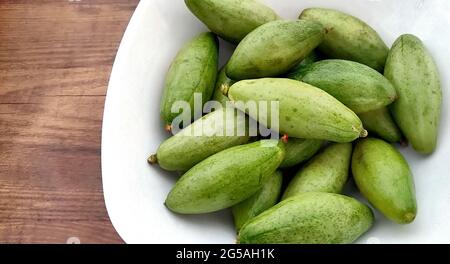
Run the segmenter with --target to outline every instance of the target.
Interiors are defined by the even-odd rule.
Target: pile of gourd
[[[441,105],[441,91],[437,67],[421,40],[410,34],[401,35],[389,49],[374,29],[356,17],[334,10],[319,8],[309,8],[302,11],[298,20],[283,20],[270,8],[254,0],[185,0],[186,5],[212,32],[201,34],[185,45],[175,58],[168,72],[161,105],[161,115],[168,131],[179,114],[172,111],[175,102],[183,101],[194,107],[194,93],[200,93],[205,103],[212,98],[225,106],[200,118],[161,144],[156,153],[149,158],[149,162],[169,171],[179,171],[184,173],[168,195],[165,204],[171,211],[181,214],[202,214],[232,208],[239,243],[352,243],[370,228],[374,221],[373,212],[369,207],[355,199],[341,194],[351,171],[356,185],[367,200],[386,217],[399,224],[411,223],[416,218],[417,208],[413,179],[409,166],[401,154],[392,144],[409,142],[417,152],[431,154],[436,148]],[[279,118],[279,124],[276,128],[283,137],[279,140],[250,137],[248,132],[223,137],[226,126],[213,125],[216,120],[221,119],[248,130],[248,117],[238,118],[243,112],[270,129],[270,119]],[[216,35],[237,45],[229,62],[218,72],[218,40]],[[244,103],[279,102],[278,116],[247,109]],[[210,134],[193,136],[192,132],[207,127]],[[298,169],[290,182],[286,182],[289,177],[281,174]],[[231,106],[235,114],[226,114]]]

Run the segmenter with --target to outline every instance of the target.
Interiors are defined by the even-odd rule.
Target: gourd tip
[[[158,163],[157,155],[155,154],[154,154],[150,156],[147,161],[148,161],[149,164],[153,165]]]
[[[169,134],[172,130],[172,125],[170,124],[166,124],[164,130],[165,128],[165,132],[166,130]]]
[[[416,216],[416,214],[414,213],[407,213],[404,215],[404,219],[406,223],[410,223],[413,222]]]
[[[220,87],[220,91],[221,91],[223,95],[228,96],[228,94],[230,86],[225,84],[222,84]]]

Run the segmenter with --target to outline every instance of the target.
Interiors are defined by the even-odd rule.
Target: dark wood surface
[[[71,237],[84,243],[121,243],[122,241],[110,223],[104,203],[101,180],[100,147],[102,117],[108,79],[119,43],[138,0],[0,0],[0,243],[65,243]]]

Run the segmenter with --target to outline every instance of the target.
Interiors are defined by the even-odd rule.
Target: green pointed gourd
[[[346,143],[342,144],[333,144],[328,147],[321,153],[317,155],[302,168],[300,170],[291,181],[285,191],[282,199],[284,200],[304,192],[316,192],[341,193],[348,178],[351,159],[352,147],[352,143]]]
[[[280,166],[280,168],[287,168],[295,166],[311,158],[315,154],[319,151],[324,142],[324,141],[320,140],[310,139],[305,139],[289,138],[289,139],[285,146],[285,150],[286,154],[284,160]]]
[[[392,118],[387,107],[384,107],[379,109],[363,113],[358,114],[362,122],[364,127],[368,130],[370,134],[374,133],[373,134],[391,143],[395,143],[401,141],[402,137],[401,133],[399,129]]]
[[[376,31],[360,19],[345,13],[336,10],[321,8],[307,8],[301,14],[299,19],[309,20],[319,22],[324,26],[327,32],[323,42],[318,49],[331,58],[338,59],[342,59],[354,61],[364,64],[380,72],[383,70],[389,49]]]
[[[340,101],[356,113],[361,113],[375,110],[390,104],[398,97],[395,89],[391,83],[381,74],[375,70],[363,64],[356,62],[344,60],[323,60],[309,65],[292,77],[297,80],[310,84],[325,91]]]
[[[225,39],[233,43],[238,43],[249,33],[258,27],[268,22],[278,19],[279,17],[271,8],[258,1],[254,0],[185,0],[185,4],[196,17],[200,20],[213,32]]]
[[[341,244],[352,243],[372,227],[374,220],[373,214],[370,208],[355,199],[337,194],[326,193],[308,192],[287,199],[249,221],[241,230],[238,237],[238,243],[245,244]]]
[[[323,27],[318,23],[311,21],[291,21],[279,20],[265,24],[253,31],[242,40],[237,47],[228,64],[227,71],[227,75],[234,80],[239,80],[266,77],[271,77],[278,76],[287,72],[299,63],[315,48],[322,42],[324,34]]]
[[[217,78],[215,89],[213,96],[213,101],[217,101],[223,105],[224,106],[226,106],[226,103],[230,100],[225,96],[222,91],[228,89],[231,85],[235,83],[235,81],[229,78],[226,74],[226,64],[219,72]]]
[[[277,203],[281,193],[281,190],[283,178],[282,172],[276,171],[263,186],[259,191],[248,199],[232,207],[232,211],[234,219],[235,226],[237,231],[239,231],[243,225],[251,219],[273,206]]]
[[[203,103],[209,100],[213,93],[218,67],[218,39],[211,33],[203,33],[196,37],[183,47],[179,52],[172,63],[166,76],[165,85],[161,102],[161,116],[166,126],[170,126],[172,122],[180,113],[172,113],[172,108],[175,102],[180,101],[184,101],[189,103],[192,109],[194,109],[194,93],[202,93]],[[195,111],[191,111],[192,118]]]
[[[171,211],[182,214],[197,214],[214,212],[231,207],[247,199],[259,191],[276,170],[279,166],[284,158],[284,143],[273,140],[263,140],[257,142],[230,148],[211,156],[193,167],[181,177],[166,198],[165,204]]]
[[[415,219],[417,212],[417,205],[415,195],[414,185],[411,171],[407,162],[396,148],[380,139],[368,138],[358,142],[355,148],[352,160],[352,168],[353,176],[358,187],[362,194],[368,199],[371,204],[388,218],[393,221],[400,224],[406,224],[410,223]]]
[[[161,168],[170,171],[186,171],[198,163],[210,156],[216,153],[231,147],[247,143],[249,141],[248,124],[248,118],[242,113],[237,112],[234,108],[222,108],[206,115],[181,131],[161,144],[158,149],[156,155],[152,155],[149,159],[149,163],[158,163]]]
[[[235,107],[249,114],[253,119],[257,120],[265,126],[281,132],[295,138],[314,139],[327,140],[342,143],[350,142],[358,138],[367,136],[367,132],[363,127],[361,122],[357,115],[336,99],[320,89],[305,83],[289,79],[275,78],[264,78],[266,79],[247,80],[238,82],[232,85],[228,92],[229,99],[234,102]],[[266,115],[259,114],[261,106],[267,106],[267,102],[279,102],[279,115],[274,115],[273,117],[269,107]],[[247,106],[255,102],[258,111],[251,111]],[[278,127],[271,127],[273,119],[279,118]]]
[[[399,36],[393,45],[388,57],[385,70],[385,75],[393,84],[397,90],[399,98],[391,107],[394,119],[407,139],[416,151],[426,154],[430,154],[436,150],[442,103],[442,93],[438,69],[433,59],[419,38],[409,34]]]

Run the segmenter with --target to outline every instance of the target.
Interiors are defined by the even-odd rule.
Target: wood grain
[[[76,237],[83,243],[121,243],[122,241],[110,223],[103,200],[100,163],[100,141],[102,116],[107,84],[115,54],[129,19],[139,0],[0,0],[0,243],[65,243],[69,237]]]

